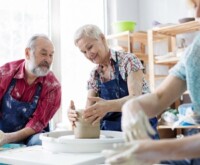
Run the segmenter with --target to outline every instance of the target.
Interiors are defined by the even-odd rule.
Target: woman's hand
[[[75,106],[73,101],[71,99],[70,104],[68,110],[68,118],[72,124],[72,128],[76,127],[75,123],[77,120],[78,115],[76,111],[75,110]]]
[[[109,102],[101,98],[97,97],[88,97],[89,101],[94,102],[94,104],[86,108],[84,112],[83,113],[83,118],[87,121],[91,122],[94,125],[100,122],[100,121],[106,114],[109,110],[110,108],[108,103]]]

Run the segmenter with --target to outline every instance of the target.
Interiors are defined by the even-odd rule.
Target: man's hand
[[[4,145],[6,142],[6,138],[4,137],[6,137],[4,132],[0,130],[0,146]]]
[[[72,124],[72,128],[76,127],[75,123],[77,120],[78,115],[76,111],[75,110],[75,105],[73,101],[71,99],[70,104],[68,110],[68,118]]]

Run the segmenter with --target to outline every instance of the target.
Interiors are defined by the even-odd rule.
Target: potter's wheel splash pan
[[[74,131],[54,131],[56,132],[52,132],[44,133],[40,135],[40,139],[42,140],[42,147],[47,150],[49,151],[59,153],[57,152],[77,153],[91,153],[100,152],[105,149],[110,149],[112,148],[114,143],[122,143],[124,142],[123,138],[123,134],[122,132],[114,131],[101,131],[99,139],[75,139],[73,132]]]

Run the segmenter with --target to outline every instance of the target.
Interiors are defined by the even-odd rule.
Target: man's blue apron
[[[99,93],[99,97],[104,98],[102,99],[109,100],[118,99],[129,95],[128,91],[127,82],[123,80],[120,74],[119,70],[117,54],[116,52],[116,62],[114,62],[115,72],[115,79],[109,81],[104,83],[100,83],[100,77],[98,81]],[[120,112],[110,112],[106,114],[101,121],[100,125],[101,129],[102,130],[106,130],[121,131],[121,119],[122,113]],[[154,128],[156,131],[157,123],[157,118],[153,118],[151,119],[150,120],[151,124]]]
[[[30,102],[25,102],[19,101],[12,97],[11,94],[12,91],[16,83],[16,79],[13,79],[10,84],[7,91],[6,92],[2,99],[0,109],[0,130],[7,133],[17,131],[25,127],[25,126],[29,120],[29,119],[34,112],[37,106],[38,101],[41,91],[41,86],[39,85],[36,90],[35,94],[32,101]]]

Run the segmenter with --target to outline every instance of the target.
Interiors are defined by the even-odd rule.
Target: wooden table
[[[157,128],[161,138],[174,138],[178,135],[184,134],[183,133],[185,129],[200,129],[200,125],[183,126],[177,126],[173,129],[175,130],[172,130],[173,126],[172,125],[168,125],[158,124],[158,127]]]
[[[101,153],[53,153],[49,151],[43,149],[42,146],[30,146],[32,147],[17,148],[8,150],[0,151],[0,163],[19,165],[90,165],[99,164],[103,163],[105,159]]]

